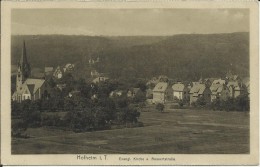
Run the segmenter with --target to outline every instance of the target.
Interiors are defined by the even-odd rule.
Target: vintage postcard
[[[236,2],[222,1],[68,1],[1,1],[1,142],[1,164],[6,165],[254,165],[258,164],[259,141],[258,72],[258,1],[240,1]]]

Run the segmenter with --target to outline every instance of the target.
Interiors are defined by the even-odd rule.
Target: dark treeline
[[[242,77],[249,76],[249,33],[233,33],[229,34],[218,34],[198,35],[194,34],[186,35],[178,35],[166,37],[99,37],[77,36],[12,36],[12,64],[15,65],[21,53],[21,48],[22,40],[25,39],[27,44],[28,56],[33,67],[42,68],[45,66],[52,66],[63,65],[69,62],[76,64],[77,72],[77,76],[87,78],[89,74],[88,60],[90,56],[95,57],[99,56],[101,61],[99,68],[100,71],[108,74],[110,78],[118,78],[122,77],[127,78],[150,78],[159,75],[164,75],[177,80],[193,81],[198,80],[200,76],[207,77],[217,77],[224,76],[228,69]]]

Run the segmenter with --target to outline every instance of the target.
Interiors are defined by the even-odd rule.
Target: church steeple
[[[25,41],[23,41],[22,56],[21,54],[20,62],[18,63],[23,64],[28,64],[27,60],[26,51]]]
[[[23,41],[22,55],[21,56],[20,61],[18,65],[18,69],[20,65],[21,72],[23,73],[23,74],[25,78],[28,78],[30,76],[31,68],[30,70],[30,65],[27,60],[27,56],[26,51],[25,41]]]
[[[16,82],[16,86],[17,90],[21,88],[21,86],[28,77],[30,77],[31,69],[30,70],[30,65],[27,60],[26,50],[25,41],[23,41],[23,43],[22,54],[19,62],[18,63],[17,78]]]

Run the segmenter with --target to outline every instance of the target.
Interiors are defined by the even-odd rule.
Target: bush
[[[215,99],[211,104],[211,108],[214,110],[218,110],[223,111],[221,110],[230,111],[249,111],[250,107],[250,103],[249,99],[247,95],[241,95],[236,98],[227,98],[227,100]]]
[[[44,126],[50,126],[59,127],[66,126],[66,125],[62,119],[57,115],[56,114],[54,115],[43,115],[41,118],[41,125]]]
[[[205,98],[202,96],[198,98],[196,102],[196,105],[199,106],[205,106],[207,104]]]
[[[180,107],[183,107],[184,103],[183,100],[179,100],[178,104],[179,104]]]
[[[15,137],[27,138],[28,136],[25,134],[24,134],[26,130],[28,125],[22,120],[12,120],[11,133],[12,136]]]
[[[158,111],[163,112],[164,108],[164,104],[160,103],[158,103],[157,105],[156,103],[156,108]]]

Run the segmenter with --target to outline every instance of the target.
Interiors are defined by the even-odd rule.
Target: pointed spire
[[[21,66],[23,64],[28,64],[27,60],[26,51],[25,41],[23,39],[23,43],[22,54],[20,61]]]
[[[22,73],[22,75],[26,78],[28,78],[30,76],[30,72],[31,72],[30,66],[27,60],[26,50],[25,41],[23,41],[22,55],[21,56],[20,61],[18,65],[18,69],[20,69]]]

